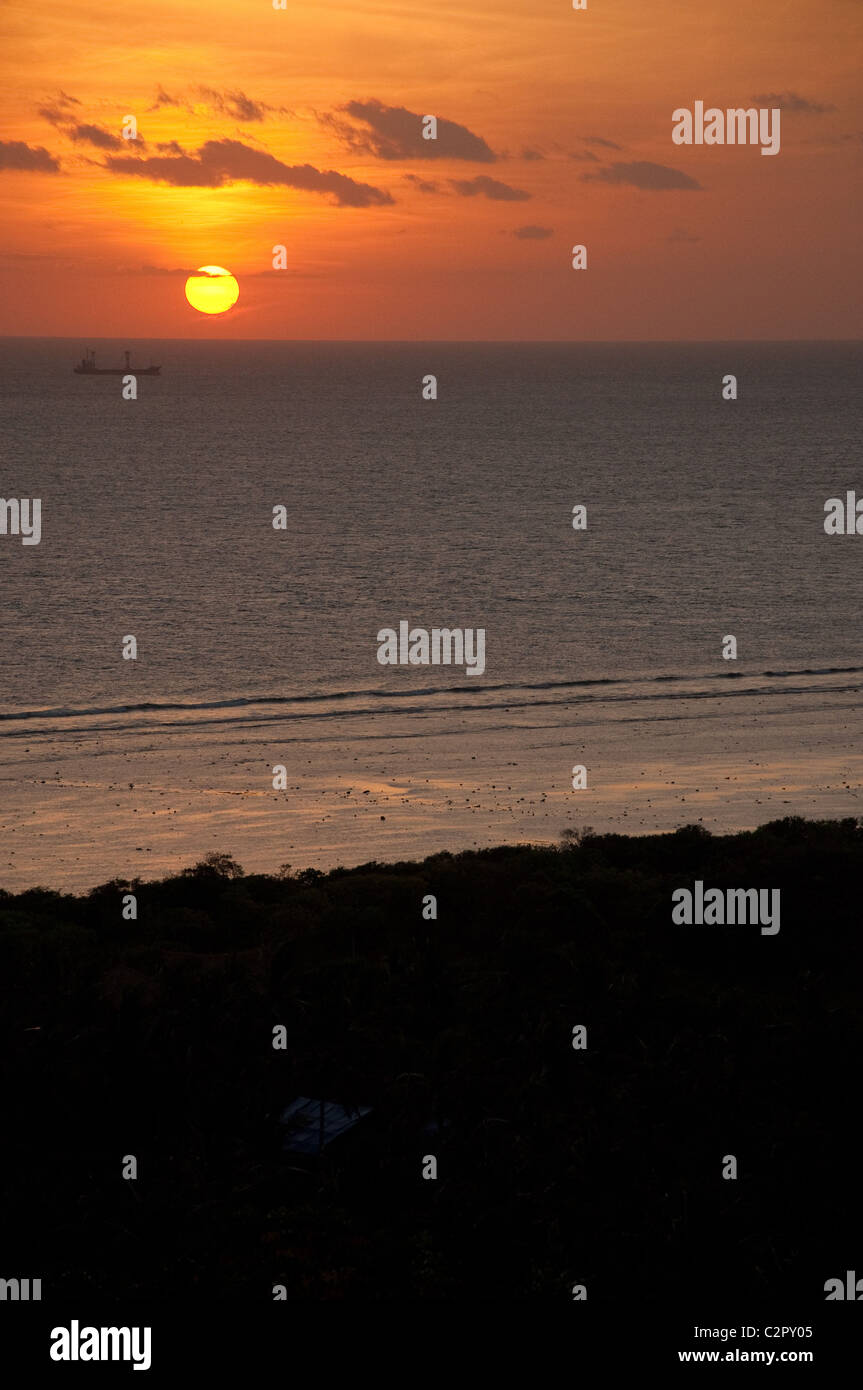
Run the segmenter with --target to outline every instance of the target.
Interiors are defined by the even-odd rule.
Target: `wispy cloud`
[[[71,105],[80,106],[81,102],[61,92],[58,96],[49,100],[38,108],[38,114],[75,143],[86,143],[103,150],[124,148],[126,143],[122,138],[102,125],[78,120],[75,114],[67,108]],[[145,142],[139,137],[137,142],[139,146],[144,146]]]
[[[197,275],[201,273],[199,268],[191,267],[161,267],[148,264],[144,264],[136,267],[117,267],[125,273],[147,275],[179,277],[187,277],[191,275]]]
[[[56,95],[48,99],[38,108],[39,114],[52,123],[56,124],[63,120],[71,118],[67,108],[71,106],[78,106],[82,104],[78,99],[60,90]]]
[[[445,184],[423,179],[413,174],[405,174],[403,178],[420,192],[426,194],[439,194],[446,197],[456,195],[463,197],[483,196],[493,201],[525,201],[531,198],[532,194],[481,174],[469,180],[448,179]]]
[[[239,89],[221,91],[208,86],[199,84],[187,92],[170,93],[159,83],[155,99],[149,110],[154,111],[164,107],[173,107],[193,113],[194,105],[192,98],[196,98],[199,105],[204,104],[214,111],[227,116],[242,123],[263,122],[270,114],[284,112],[286,108],[278,107],[251,97]]]
[[[462,125],[437,116],[437,139],[423,138],[423,116],[402,107],[392,107],[373,99],[366,101],[352,101],[332,112],[318,116],[319,122],[334,131],[347,147],[386,160],[415,159],[457,159],[476,162],[494,162],[497,157],[485,140]]]
[[[755,105],[761,107],[778,108],[784,111],[790,111],[803,112],[811,114],[823,114],[837,110],[834,104],[813,102],[793,91],[779,93],[766,93],[755,95],[750,99]]]
[[[76,123],[62,127],[65,134],[73,141],[77,143],[88,143],[99,149],[118,149],[125,148],[128,143],[101,126],[90,123]],[[139,136],[136,143],[141,146],[144,142]]]
[[[404,175],[405,180],[413,184],[420,192],[427,193],[437,193],[442,191],[440,185],[434,181],[424,180],[417,176],[409,173]]]
[[[322,171],[309,164],[289,166],[269,154],[234,140],[208,141],[195,152],[140,158],[110,155],[103,166],[115,174],[143,178],[180,187],[220,187],[233,182],[248,181],[260,186],[287,186],[311,192],[332,195],[337,205],[357,207],[391,204],[394,200],[387,191],[354,180],[336,171]]]
[[[480,195],[495,201],[524,201],[530,199],[531,195],[526,191],[514,188],[504,183],[484,175],[480,175],[470,180],[449,180],[450,184],[460,196],[469,197]]]
[[[511,235],[516,238],[522,240],[542,240],[547,239],[553,235],[553,229],[537,225],[529,224],[511,230]]]
[[[155,101],[147,110],[154,111],[166,106],[182,108],[187,104],[184,98],[170,94],[159,84]]]
[[[581,174],[582,181],[591,181],[609,184],[630,186],[641,190],[658,192],[679,190],[686,191],[702,191],[702,186],[695,179],[679,170],[649,162],[638,161],[626,163],[617,163],[598,170]]]
[[[201,86],[196,89],[216,110],[241,122],[261,122],[272,112],[282,109],[248,97],[243,91],[239,90],[221,92],[205,86]]]

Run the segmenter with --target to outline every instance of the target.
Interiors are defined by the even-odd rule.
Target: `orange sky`
[[[284,12],[264,0],[153,0],[131,7],[101,0],[5,0],[0,16],[0,333],[67,336],[412,339],[692,339],[860,337],[861,320],[858,253],[863,157],[863,3],[851,0],[590,0],[586,11],[573,11],[570,0],[308,0],[288,0]],[[782,104],[782,152],[764,158],[757,147],[675,146],[671,111],[699,100],[720,107],[761,105]],[[240,281],[240,300],[224,317],[204,318],[183,297],[186,273],[205,263],[227,267]],[[418,132],[426,113],[448,123],[431,151]],[[145,143],[121,141],[122,120],[132,114]],[[588,245],[588,271],[570,269],[572,244]],[[272,271],[272,246],[287,247],[288,270]]]

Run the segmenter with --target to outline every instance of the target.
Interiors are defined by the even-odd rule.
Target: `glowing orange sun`
[[[239,296],[239,288],[237,280],[230,272],[219,266],[207,265],[199,268],[195,274],[188,277],[185,286],[185,294],[190,305],[201,313],[212,315],[224,313],[235,304]]]

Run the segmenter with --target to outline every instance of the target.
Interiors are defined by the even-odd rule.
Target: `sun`
[[[196,310],[209,315],[224,313],[235,304],[239,296],[239,288],[237,280],[230,272],[219,266],[207,265],[198,268],[195,274],[188,277],[185,286],[185,294],[188,301]]]

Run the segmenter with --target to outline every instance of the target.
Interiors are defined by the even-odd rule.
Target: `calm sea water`
[[[814,710],[856,710],[863,674],[860,604],[863,537],[826,537],[824,501],[863,484],[860,462],[863,345],[474,345],[11,341],[0,342],[0,495],[42,498],[42,542],[37,548],[0,536],[0,725],[16,761],[5,781],[20,782],[26,754],[39,769],[39,739],[64,739],[80,751],[120,747],[125,730],[203,726],[299,734],[307,720],[342,742],[402,720],[415,736],[458,729],[469,737],[558,705],[584,729],[632,710],[641,719],[674,720],[676,699],[694,705],[757,698],[761,718],[798,709],[802,729]],[[486,671],[480,678],[448,668],[384,668],[376,662],[376,633],[404,618],[414,625],[486,628]],[[123,402],[119,377],[79,378],[70,370],[86,345],[96,348],[100,365],[117,365],[128,346],[134,363],[161,362],[162,376],[138,379],[138,401]],[[423,401],[420,381],[427,372],[438,376],[438,400]],[[724,374],[738,376],[739,400],[721,400]],[[721,660],[723,635],[737,636],[738,661]],[[121,638],[136,635],[138,661],[121,660]],[[572,507],[587,505],[588,531],[572,530]],[[287,507],[287,531],[271,526],[276,504]]]
[[[42,497],[44,538],[38,548],[2,537],[2,704],[4,711],[165,701],[452,685],[452,673],[382,669],[375,659],[377,630],[405,618],[416,624],[486,627],[487,683],[531,684],[633,675],[728,673],[719,651],[725,632],[739,638],[736,673],[863,664],[859,611],[863,540],[824,536],[824,500],[863,483],[858,460],[863,408],[860,345],[620,346],[205,344],[131,344],[133,360],[162,362],[162,377],[140,380],[137,402],[122,401],[119,378],[83,379],[70,374],[81,345],[63,340],[0,343],[1,494]],[[739,376],[739,401],[722,402],[719,382],[727,371]],[[115,366],[126,343],[98,342],[100,364]],[[120,638],[131,631],[139,641],[138,662],[120,660]],[[423,401],[419,383],[427,371],[438,376],[439,400]],[[588,506],[588,532],[573,532],[570,513],[577,502]],[[273,505],[288,507],[287,531],[272,529]]]

